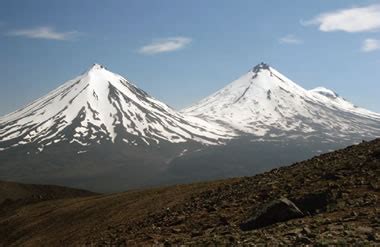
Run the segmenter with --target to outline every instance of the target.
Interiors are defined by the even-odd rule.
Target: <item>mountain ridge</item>
[[[347,101],[331,90],[326,88],[320,87],[310,90],[306,90],[267,64],[261,62],[248,72],[214,93],[180,112],[188,115],[200,117],[209,121],[217,122],[242,132],[259,136],[264,136],[270,133],[272,129],[285,133],[291,131],[298,131],[303,134],[313,133],[320,134],[331,132],[338,138],[346,137],[359,131],[364,139],[368,131],[372,133],[366,137],[380,133],[380,114],[358,107]],[[361,130],[363,125],[367,127],[365,131]],[[337,132],[337,128],[343,131]]]
[[[184,116],[151,96],[121,76],[111,72],[101,65],[96,64],[78,76],[26,106],[1,118],[0,123],[0,180],[11,180],[27,183],[40,183],[61,185],[97,191],[119,191],[124,189],[151,185],[176,157],[225,142],[235,134],[222,127],[191,116]]]
[[[6,149],[5,145],[1,147],[1,143],[15,139],[22,139],[17,143],[10,143],[11,147],[34,142],[43,142],[46,136],[59,136],[53,140],[54,143],[64,140],[74,142],[87,146],[94,138],[98,144],[102,140],[114,142],[118,131],[127,134],[138,136],[148,145],[152,142],[158,143],[162,140],[174,143],[178,142],[193,141],[210,144],[218,143],[218,139],[224,139],[225,131],[222,127],[213,126],[201,120],[189,117],[185,118],[165,104],[153,98],[121,76],[108,71],[104,66],[95,63],[91,68],[80,76],[65,83],[61,86],[23,108],[0,118],[0,148]],[[64,129],[72,124],[74,130],[71,136],[61,135]],[[137,143],[129,138],[122,138],[127,143]],[[51,145],[52,141],[39,146],[41,152],[44,145]],[[87,138],[86,142],[82,141]]]
[[[111,192],[143,187],[251,175],[333,150],[380,136],[380,115],[357,107],[326,89],[306,90],[263,62],[256,66],[237,80],[229,84],[191,109],[179,112],[154,98],[121,76],[107,70],[104,66],[96,64],[84,73],[23,108],[0,119],[0,180],[12,180],[20,182],[53,184],[80,188],[100,192]]]

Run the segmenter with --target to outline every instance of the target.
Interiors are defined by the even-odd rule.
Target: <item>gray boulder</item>
[[[291,219],[303,217],[304,215],[303,213],[293,202],[286,198],[282,198],[280,199],[274,200],[265,205],[259,210],[255,213],[253,217],[248,220],[240,225],[241,230],[246,231],[260,228],[277,223],[278,222],[282,222],[287,221]]]

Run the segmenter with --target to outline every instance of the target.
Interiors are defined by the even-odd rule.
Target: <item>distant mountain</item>
[[[110,142],[124,142],[130,145],[149,145],[164,142],[176,143],[190,141],[211,144],[217,144],[225,134],[224,129],[218,128],[198,119],[184,117],[163,103],[151,97],[146,93],[122,77],[107,70],[101,65],[95,64],[84,74],[70,81],[36,101],[17,111],[0,118],[0,147],[4,150],[22,145],[33,143],[37,148],[36,152],[40,152],[50,145],[62,142],[77,143],[83,146],[83,151],[88,146],[95,143]]]
[[[380,114],[355,106],[331,90],[321,87],[311,90],[307,90],[295,83],[267,64],[261,63],[239,78],[215,93],[180,112],[184,115],[198,117],[210,123],[217,123],[236,132],[239,136],[229,141],[226,145],[214,146],[196,153],[189,153],[173,160],[167,172],[172,179],[179,182],[183,181],[204,180],[215,178],[252,175],[276,167],[312,157],[318,154],[338,149],[355,143],[380,137]]]
[[[346,140],[374,138],[380,135],[380,114],[355,106],[331,90],[321,87],[311,90],[306,90],[289,79],[267,64],[261,63],[239,78],[220,90],[190,107],[183,110],[182,113],[192,116],[200,117],[209,122],[218,122],[227,127],[246,134],[252,134],[256,139],[279,138],[293,139],[301,137],[306,139],[323,136],[327,142],[332,142]]]
[[[0,180],[12,180],[21,182],[65,185],[97,191],[117,191],[149,185],[180,183],[220,178],[251,175],[349,145],[380,136],[380,115],[356,106],[329,89],[321,88],[307,90],[293,82],[267,64],[261,63],[232,83],[196,104],[179,112],[154,98],[121,76],[111,72],[101,65],[95,64],[86,72],[19,110],[0,118]]]
[[[148,177],[166,168],[171,159],[188,151],[223,143],[234,135],[233,132],[216,124],[211,124],[196,117],[184,116],[163,103],[153,98],[121,76],[111,72],[101,65],[95,63],[89,70],[21,109],[0,118],[0,179],[11,179],[24,182],[40,182],[79,186],[97,190],[147,184]]]

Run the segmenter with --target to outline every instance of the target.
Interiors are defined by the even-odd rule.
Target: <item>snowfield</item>
[[[119,75],[112,73],[99,64],[95,64],[81,76],[67,82],[52,92],[19,110],[0,118],[0,143],[7,141],[12,144],[2,148],[4,149],[30,143],[40,143],[48,141],[56,143],[65,140],[78,143],[84,146],[90,145],[94,139],[114,142],[116,137],[122,133],[131,135],[131,140],[124,139],[124,143],[132,142],[137,138],[143,140],[146,145],[163,141],[174,143],[194,141],[206,144],[217,144],[234,135],[231,131],[216,124],[211,124],[201,119],[194,117],[186,117],[172,109],[165,104],[153,98]],[[72,132],[69,136],[64,130],[72,127]],[[41,145],[40,150],[46,145]]]

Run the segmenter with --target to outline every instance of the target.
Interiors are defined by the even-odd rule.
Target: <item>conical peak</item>
[[[270,68],[271,67],[267,64],[262,62],[260,63],[254,67],[253,66],[252,72],[257,73],[261,71],[262,70],[269,70]]]
[[[95,63],[86,71],[84,75],[87,76],[91,76],[93,79],[94,77],[101,78],[106,78],[111,77],[116,74],[110,71],[103,65]]]
[[[90,67],[89,71],[93,71],[106,69],[103,65],[95,63]]]
[[[136,87],[133,83],[129,82],[126,78],[119,74],[117,74],[107,69],[104,65],[98,64],[93,64],[86,72],[81,75],[81,80],[93,85],[107,85],[111,84],[115,85],[115,83],[119,85],[121,83],[122,87],[129,85]]]

